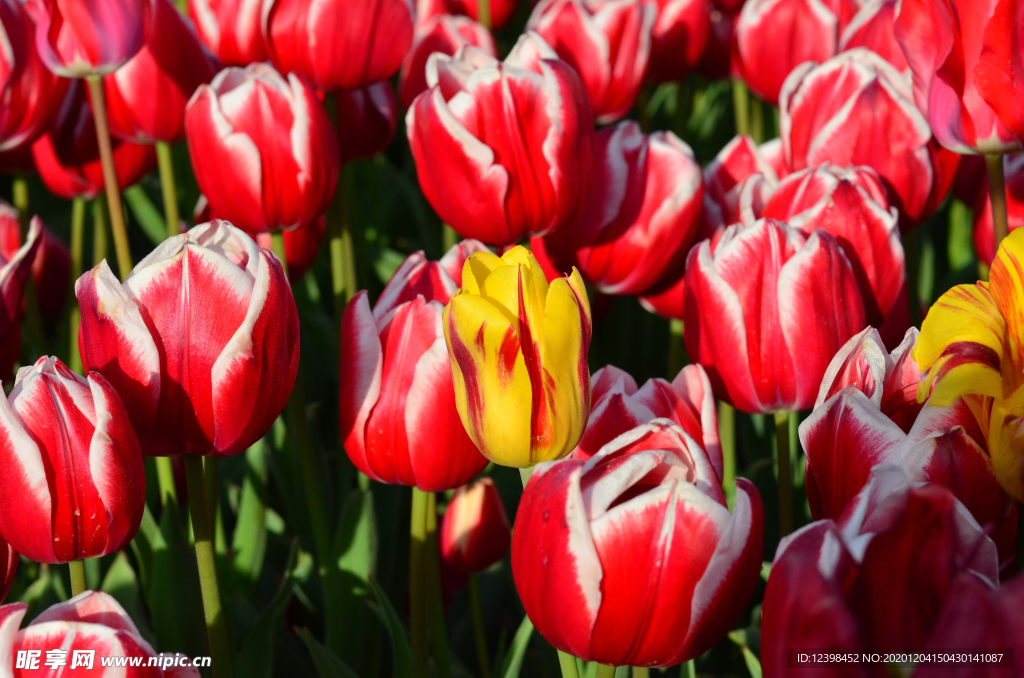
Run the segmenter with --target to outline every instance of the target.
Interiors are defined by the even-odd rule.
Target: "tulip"
[[[582,278],[577,272],[548,284],[537,260],[524,247],[516,246],[500,257],[482,251],[469,256],[463,269],[462,286],[444,308],[443,327],[454,380],[456,404],[465,429],[482,454],[497,464],[522,468],[568,455],[582,438],[590,408],[590,378],[587,360],[592,327],[589,302]]]
[[[505,62],[500,62],[475,47],[462,47],[454,58],[434,53],[427,62],[427,81],[431,88],[420,95],[406,113],[407,130],[421,188],[438,215],[461,235],[493,245],[510,245],[528,235],[545,235],[571,222],[583,205],[588,194],[593,151],[592,116],[586,94],[577,74],[549,48],[537,34],[531,32],[521,38]]]
[[[320,217],[307,226],[283,233],[283,239],[288,279],[293,284],[302,279],[315,263],[319,249],[326,232],[326,217]],[[258,234],[256,239],[261,248],[272,249],[272,237],[267,233]]]
[[[828,648],[828,652],[888,650],[950,650],[963,644],[935,645],[944,632],[939,623],[946,615],[945,605],[967,581],[992,590],[998,580],[995,546],[950,492],[939,485],[915,484],[893,487],[903,475],[897,468],[881,467],[860,496],[861,503],[837,524],[830,520],[817,521],[781,541],[775,557],[764,596],[760,643],[763,675],[773,678],[801,673],[788,667],[788,648]]]
[[[713,201],[714,206],[721,215],[716,225],[727,226],[740,221],[749,223],[758,217],[751,215],[753,219],[740,214],[740,196],[744,191],[746,186],[755,187],[758,194],[770,195],[778,184],[779,178],[777,169],[771,164],[770,159],[758,145],[748,135],[740,135],[733,138],[716,156],[704,171],[705,194]],[[752,182],[748,180],[756,176],[760,177]]]
[[[449,56],[454,56],[460,48],[467,45],[476,47],[493,57],[497,57],[497,50],[490,32],[482,25],[467,17],[444,14],[440,14],[417,26],[413,44],[403,61],[399,83],[399,95],[403,108],[409,108],[416,97],[428,88],[426,77],[426,66],[429,56],[436,51]]]
[[[763,551],[763,514],[760,496],[752,483],[738,478],[734,511],[727,510],[719,478],[703,449],[679,427],[661,418],[620,435],[589,460],[569,459],[536,467],[518,505],[512,548],[512,569],[516,587],[529,618],[544,638],[557,648],[586,660],[615,665],[668,666],[699,656],[723,637],[745,608],[757,585]]]
[[[41,179],[50,191],[60,197],[70,199],[78,197],[93,199],[104,190],[103,170],[94,125],[92,112],[87,102],[84,84],[80,81],[71,81],[64,99],[48,130],[32,146],[32,155]],[[113,140],[113,157],[119,189],[123,189],[136,183],[156,167],[156,154],[151,146]]]
[[[976,181],[974,185],[973,198],[967,202],[973,203],[972,217],[973,221],[973,242],[979,259],[986,264],[991,265],[996,253],[993,236],[993,221],[990,194],[987,183],[980,183]],[[1008,224],[1010,232],[1024,224],[1024,155],[1011,155],[1003,158]],[[984,179],[983,172],[980,178]]]
[[[81,310],[80,352],[86,369],[99,371],[121,394],[145,454],[156,456],[187,454],[226,456],[242,452],[265,434],[284,407],[297,375],[299,318],[281,263],[271,251],[259,248],[244,232],[219,219],[168,239],[138,264],[122,285],[116,280],[105,260],[77,280],[76,293]]]
[[[1019,338],[1024,330],[1023,298],[1020,293],[1024,258],[1024,231],[1018,229],[1004,239],[993,262],[988,283],[956,286],[941,296],[926,316],[913,356],[921,370],[918,398],[939,406],[950,406],[960,397],[971,396],[988,441],[988,450],[996,477],[1003,489],[1019,501],[1024,500],[1024,373],[1020,367],[1024,362],[1024,349]]]
[[[262,9],[264,34],[271,61],[283,72],[299,72],[320,90],[357,89],[387,79],[397,73],[412,43],[415,16],[411,0],[265,0]]]
[[[726,79],[732,74],[732,44],[734,40],[736,23],[738,19],[738,12],[729,11],[718,2],[712,2],[713,7],[709,15],[710,21],[710,27],[707,45],[696,67],[697,71],[707,78],[713,80],[721,80]]]
[[[655,0],[658,8],[658,16],[653,28],[651,55],[646,77],[653,82],[667,82],[684,79],[699,61],[709,41],[711,26],[711,8],[708,0]]]
[[[441,524],[439,538],[441,559],[456,569],[469,572],[480,572],[503,559],[509,550],[511,539],[511,530],[504,506],[492,479],[485,477],[475,483],[458,488],[449,503]]]
[[[337,129],[340,162],[345,164],[354,159],[371,157],[386,148],[393,137],[397,121],[397,108],[393,90],[389,82],[382,81],[360,89],[340,92],[336,93]]]
[[[124,548],[139,529],[145,502],[145,473],[139,444],[117,391],[103,376],[92,371],[86,379],[74,373],[56,358],[42,357],[32,366],[21,368],[10,396],[0,404],[0,452],[4,466],[12,472],[0,489],[0,532],[11,547],[34,561],[53,564],[104,556]]]
[[[710,382],[703,368],[694,363],[683,368],[671,383],[662,379],[650,379],[640,389],[629,374],[613,366],[605,366],[591,376],[593,405],[586,431],[573,454],[574,458],[585,461],[592,457],[605,445],[623,433],[658,418],[670,419],[703,447],[717,475],[722,476],[722,455],[719,437],[717,412]]]
[[[651,49],[651,34],[657,15],[657,6],[653,0],[542,0],[535,8],[527,24],[528,29],[536,31],[580,76],[592,104],[597,122],[601,124],[613,122],[626,115],[633,106],[646,71]]]
[[[9,254],[0,250],[0,379],[5,380],[9,379],[19,356],[21,341],[20,321],[24,302],[24,294],[33,263],[37,256],[43,237],[43,226],[37,216],[31,221],[26,243]],[[17,218],[16,214],[12,215],[8,211],[5,221]]]
[[[44,318],[56,320],[62,312],[67,295],[70,272],[70,251],[61,238],[48,228],[43,226],[38,248],[31,262],[31,273],[36,292],[40,312]],[[0,253],[6,261],[13,261],[17,256],[22,244],[18,212],[0,199]]]
[[[838,520],[843,511],[868,482],[872,468],[882,463],[902,467],[910,482],[930,482],[945,486],[961,501],[997,544],[1001,562],[1008,564],[1015,555],[1018,506],[1000,487],[992,470],[984,433],[967,400],[959,399],[945,408],[916,402],[920,373],[910,354],[919,336],[915,327],[907,331],[905,339],[890,355],[876,330],[869,327],[849,340],[834,358],[826,373],[811,415],[799,426],[800,439],[806,455],[806,486],[812,518]]]
[[[261,25],[262,21],[261,10],[262,0],[188,0],[189,15],[194,23],[199,37],[216,55],[225,66],[238,66],[243,67],[253,63],[267,60],[268,56]]]
[[[26,0],[25,7],[35,23],[35,41],[40,56],[47,67],[58,75],[70,78],[105,75],[117,70],[143,48],[151,32],[155,0]]]
[[[210,85],[201,85],[188,104],[185,115],[186,134],[199,188],[207,198],[214,213],[252,234],[278,229],[289,229],[307,224],[325,212],[333,196],[340,172],[337,141],[326,112],[312,89],[294,74],[283,77],[266,64],[254,64],[244,69],[230,68],[221,71]]]
[[[439,262],[428,262],[421,251],[409,256],[395,272],[372,311],[365,290],[358,293],[347,305],[341,321],[341,364],[340,421],[345,450],[355,466],[376,481],[413,486],[428,492],[444,491],[465,484],[484,468],[486,461],[467,434],[460,419],[441,325],[444,306],[458,287]],[[448,254],[465,259],[466,248],[455,248]]]
[[[129,61],[114,73],[104,78],[104,90],[111,135],[129,142],[151,144],[159,141],[173,143],[184,138],[184,115],[186,104],[199,86],[210,82],[219,69],[215,59],[206,50],[193,29],[170,0],[155,0],[154,29],[145,46]]]
[[[107,593],[87,591],[67,601],[55,604],[42,612],[24,629],[18,630],[29,606],[23,602],[0,607],[0,652],[8,664],[8,673],[20,652],[36,653],[37,668],[11,675],[84,675],[105,678],[200,678],[199,670],[191,665],[192,658],[170,653],[157,654],[144,638],[130,617],[116,600]],[[109,657],[137,658],[143,660],[139,667],[129,662],[126,667],[106,667],[100,659]],[[64,658],[66,666],[50,670],[47,665],[48,653],[57,649],[66,651]],[[77,651],[92,652],[90,663],[77,663],[90,655],[79,658]]]
[[[20,555],[0,536],[0,559],[3,570],[0,576],[0,602],[3,602],[9,592],[14,580],[17,570]]]
[[[4,104],[0,109],[0,152],[13,150],[29,143],[42,133],[60,102],[66,84],[50,72],[40,59],[33,40],[34,27],[27,13],[18,0],[0,0],[0,100]]]
[[[436,17],[442,15],[462,15],[482,24],[484,20],[479,13],[479,2],[475,0],[418,0],[416,7],[417,29],[424,27]],[[488,0],[489,22],[487,28],[501,31],[511,18],[516,8],[517,0]]]
[[[903,0],[896,13],[895,34],[913,73],[915,102],[927,119],[936,138],[942,145],[959,153],[1003,153],[1023,150],[1024,116],[1017,109],[1024,101],[1024,95],[1013,93],[1014,86],[1019,87],[1022,61],[1015,31],[1019,21],[1014,15],[1015,0]]]
[[[689,357],[705,368],[718,396],[744,412],[761,413],[794,411],[810,407],[829,363],[842,344],[865,326],[863,304],[852,265],[833,235],[819,229],[806,237],[800,230],[771,219],[762,219],[749,226],[729,226],[713,250],[708,240],[691,249],[687,262],[684,340]]]
[[[805,63],[794,70],[787,79],[780,98],[780,131],[787,164],[791,172],[829,162],[840,166],[861,165],[873,168],[886,184],[892,204],[898,208],[904,228],[919,223],[941,204],[955,176],[958,156],[936,144],[926,118],[914,107],[910,81],[881,57],[863,48],[855,48],[819,65]]]
[[[863,4],[843,31],[840,37],[838,52],[842,52],[858,47],[866,48],[879,55],[899,71],[904,72],[909,68],[908,62],[895,36],[894,22],[897,0],[869,0]]]

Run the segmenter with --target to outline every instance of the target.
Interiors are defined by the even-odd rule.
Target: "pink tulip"
[[[244,67],[252,63],[268,60],[268,56],[261,25],[262,20],[261,13],[262,0],[188,0],[189,15],[194,23],[200,38],[218,57],[225,66],[237,66]]]
[[[422,92],[428,89],[426,74],[426,65],[430,55],[437,52],[453,57],[464,46],[475,46],[496,59],[497,52],[492,36],[486,28],[468,17],[445,14],[431,16],[425,23],[418,24],[412,47],[406,55],[402,65],[399,83],[399,95],[403,108],[409,108],[416,97]]]
[[[471,485],[465,485],[458,488],[449,503],[440,526],[439,541],[441,559],[449,566],[460,571],[479,572],[502,560],[509,551],[511,540],[511,529],[504,506],[492,479],[485,477]]]

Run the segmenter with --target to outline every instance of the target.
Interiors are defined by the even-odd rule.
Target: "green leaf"
[[[378,537],[373,495],[366,489],[351,492],[342,509],[333,543],[333,561],[336,568],[328,583],[332,592],[333,604],[327,608],[326,631],[327,648],[356,667],[369,642],[369,633],[376,630],[368,617],[369,612],[364,603],[368,593],[368,579],[375,575],[378,550]]]
[[[159,245],[165,239],[167,232],[164,217],[150,199],[141,185],[135,184],[122,192],[127,205],[143,232],[154,245]]]
[[[176,508],[170,506],[162,512],[158,533],[150,544],[152,551],[152,569],[147,586],[143,588],[150,611],[153,625],[161,651],[180,652],[192,655],[206,654],[207,642],[195,553],[186,536]]]
[[[146,618],[142,613],[138,578],[124,551],[120,551],[116,556],[107,572],[99,589],[113,597],[125,610],[136,623],[143,635],[151,642],[155,642],[155,637],[152,632],[144,623]]]
[[[746,666],[752,678],[762,678],[762,670],[759,658],[754,653],[749,646],[754,640],[757,633],[757,629],[739,629],[730,632],[728,636],[731,641],[740,647],[743,655]]]
[[[247,637],[233,663],[233,674],[249,678],[271,678],[273,667],[274,634],[280,619],[292,597],[295,585],[294,568],[298,551],[298,538],[293,541],[284,580],[268,607],[259,616],[255,625]]]
[[[534,626],[528,617],[524,617],[513,639],[511,646],[497,675],[501,678],[518,678],[522,667],[524,656],[534,630]]]
[[[412,674],[412,660],[410,644],[398,616],[390,602],[375,580],[371,578],[368,582],[377,604],[371,607],[387,629],[391,640],[393,654],[394,674],[395,678],[410,678]]]
[[[266,457],[268,453],[268,445],[262,438],[245,452],[246,472],[239,502],[237,521],[232,540],[232,555],[230,577],[232,588],[249,591],[255,587],[263,567],[267,544],[266,493],[267,471]]]
[[[295,632],[305,643],[309,651],[318,674],[320,678],[358,678],[357,674],[345,663],[316,640],[308,630],[298,627]]]

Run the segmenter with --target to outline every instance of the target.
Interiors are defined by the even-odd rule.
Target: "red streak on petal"
[[[513,376],[515,363],[520,351],[520,343],[513,327],[509,326],[503,339],[499,352],[499,378],[503,383],[507,383]]]
[[[552,438],[551,423],[546,400],[544,377],[539,348],[533,338],[525,307],[522,271],[522,266],[518,267],[518,305],[519,339],[526,369],[531,383],[532,398],[531,403],[531,450],[542,449],[549,444]]]

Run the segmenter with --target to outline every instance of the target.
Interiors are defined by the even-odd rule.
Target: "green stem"
[[[795,413],[785,412],[779,412],[774,415],[776,434],[776,454],[778,469],[779,510],[780,522],[780,537],[788,536],[793,530],[792,473],[790,459],[790,417],[795,417]]]
[[[595,678],[614,678],[616,670],[617,669],[613,666],[602,664],[597,664]]]
[[[68,562],[70,573],[72,597],[79,595],[87,590],[85,564],[84,559]]]
[[[481,678],[490,678],[490,663],[487,646],[484,622],[480,597],[478,577],[477,573],[471,572],[469,576],[469,583],[471,614]]]
[[[425,586],[427,596],[430,643],[434,654],[436,672],[439,678],[451,678],[452,673],[450,652],[448,647],[440,580],[437,523],[436,494],[430,491],[427,498],[426,523],[426,542],[427,562]]]
[[[73,297],[75,283],[82,273],[83,263],[84,229],[86,203],[83,197],[75,197],[72,206],[70,261],[71,274],[70,278],[71,292]],[[79,304],[75,303],[71,305],[69,320],[69,366],[72,371],[81,374],[83,369],[78,347],[78,339],[80,320]]]
[[[1003,239],[1007,237],[1009,233],[1006,194],[1004,181],[1003,160],[1003,155],[988,154],[986,158],[992,211],[994,245],[997,252]]]
[[[354,248],[351,230],[351,222],[350,207],[348,203],[348,180],[349,170],[347,165],[341,168],[338,184],[327,217],[332,279],[332,292],[334,303],[336,325],[339,325],[345,305],[358,291]],[[336,95],[329,93],[325,102],[336,132],[341,124],[338,118]]]
[[[681,678],[696,678],[695,660],[692,659],[683,663],[681,669]]]
[[[671,319],[669,326],[669,338],[668,375],[670,380],[674,378],[685,365],[687,358],[683,341],[683,320]]]
[[[28,229],[31,218],[30,209],[30,198],[28,182],[23,176],[16,176],[13,181],[13,207],[18,211],[18,215],[22,242],[24,242],[27,238]]]
[[[444,252],[447,252],[459,242],[459,235],[449,224],[442,224],[442,243]]]
[[[179,234],[179,210],[173,162],[172,147],[166,142],[159,142],[155,144],[164,204],[165,220],[168,238]]]
[[[906,285],[911,325],[920,327],[921,321],[921,313],[920,294],[918,285],[920,268],[920,250],[915,229],[909,231],[903,235],[902,240],[905,253]]]
[[[735,496],[736,464],[736,411],[731,405],[723,401],[718,402],[718,416],[720,443],[723,462],[723,471],[722,486],[730,507]]]
[[[87,76],[103,172],[105,189],[108,202],[120,277],[123,282],[132,270],[132,262],[124,215],[124,211],[117,179],[107,118],[102,81],[101,76]]]
[[[228,678],[232,675],[230,654],[218,582],[212,532],[206,505],[206,493],[204,475],[203,460],[199,455],[185,454],[184,459],[189,496],[189,506],[195,542],[195,548],[198,566],[213,674],[215,678]]]
[[[97,265],[105,259],[108,253],[108,235],[107,231],[105,198],[101,195],[96,197],[93,203],[94,237],[93,235],[93,265]]]
[[[756,144],[761,145],[766,139],[765,104],[756,96],[749,97],[750,109],[750,116],[749,123],[751,136]]]
[[[632,678],[649,678],[649,667],[632,667]]]
[[[218,507],[219,489],[219,457],[204,457],[204,479],[206,490],[206,505],[208,517],[211,525],[211,532],[216,523]]]
[[[155,457],[159,490],[161,505],[166,508],[170,502],[176,506],[178,502],[174,478],[173,465],[171,457]]]
[[[486,29],[490,30],[492,27],[490,5],[490,0],[478,0],[478,22],[483,25]]]
[[[737,135],[749,135],[751,130],[750,121],[750,96],[749,91],[743,81],[735,78],[732,82],[732,90],[734,106],[735,127]]]
[[[426,551],[426,516],[429,503],[427,493],[413,486],[410,526],[410,580],[409,595],[413,678],[429,678],[428,629],[425,573],[427,556]]]

